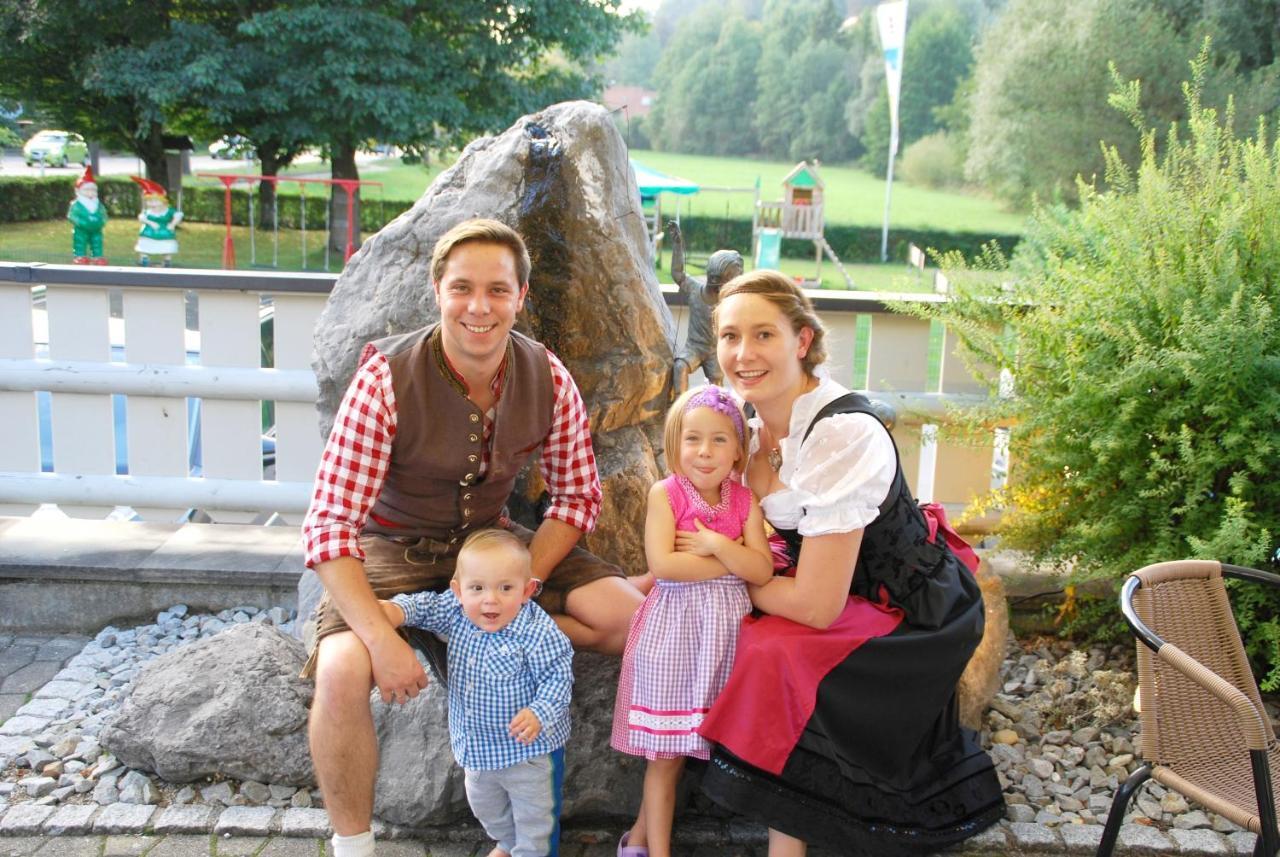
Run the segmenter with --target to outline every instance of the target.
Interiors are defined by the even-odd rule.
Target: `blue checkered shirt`
[[[424,592],[396,596],[391,600],[405,612],[405,624],[435,633],[448,640],[449,707],[448,718],[452,751],[458,763],[467,770],[492,770],[504,768],[563,747],[570,732],[569,708],[573,681],[571,644],[547,613],[532,601],[525,603],[511,623],[497,632],[484,632],[467,618],[457,597],[449,590],[440,593]],[[530,744],[520,743],[508,733],[508,725],[516,713],[527,706],[543,725],[537,738]]]

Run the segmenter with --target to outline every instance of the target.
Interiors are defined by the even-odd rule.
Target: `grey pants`
[[[558,855],[559,823],[564,766],[564,751],[562,747],[549,754],[535,757],[507,768],[495,770],[465,770],[465,787],[469,805],[489,837],[496,841],[498,847],[516,857],[554,857]]]

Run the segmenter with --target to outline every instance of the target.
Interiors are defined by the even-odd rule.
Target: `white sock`
[[[350,836],[341,836],[336,834],[332,837],[333,857],[374,857],[375,840],[371,830]]]

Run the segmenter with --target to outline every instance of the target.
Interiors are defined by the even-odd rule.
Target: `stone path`
[[[220,617],[188,615],[181,605],[159,614],[156,625],[127,629],[107,628],[96,637],[0,634],[0,857],[145,855],[159,857],[191,855],[325,855],[329,826],[318,791],[227,781],[181,788],[124,768],[96,744],[97,729],[148,658],[234,622],[263,621],[287,628],[291,618],[285,611],[226,611]],[[1003,685],[987,714],[982,735],[996,761],[1009,807],[1007,818],[954,853],[972,855],[1094,853],[1115,785],[1136,767],[1129,647],[1075,653],[1061,642],[1045,642],[1034,650],[1012,644],[1002,670]],[[1193,855],[1250,854],[1255,837],[1151,784],[1126,818],[1117,852]],[[489,844],[475,826],[410,830],[375,823],[380,857],[465,857],[488,854]],[[684,822],[675,831],[679,852],[697,857],[764,857],[764,830],[742,823]],[[571,857],[614,854],[616,829],[566,829],[561,853]]]

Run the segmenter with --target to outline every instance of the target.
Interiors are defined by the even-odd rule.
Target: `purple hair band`
[[[724,388],[715,385],[707,384],[697,389],[684,405],[684,414],[698,407],[705,407],[729,417],[737,433],[739,442],[745,446],[745,428],[741,411],[732,397]]]

